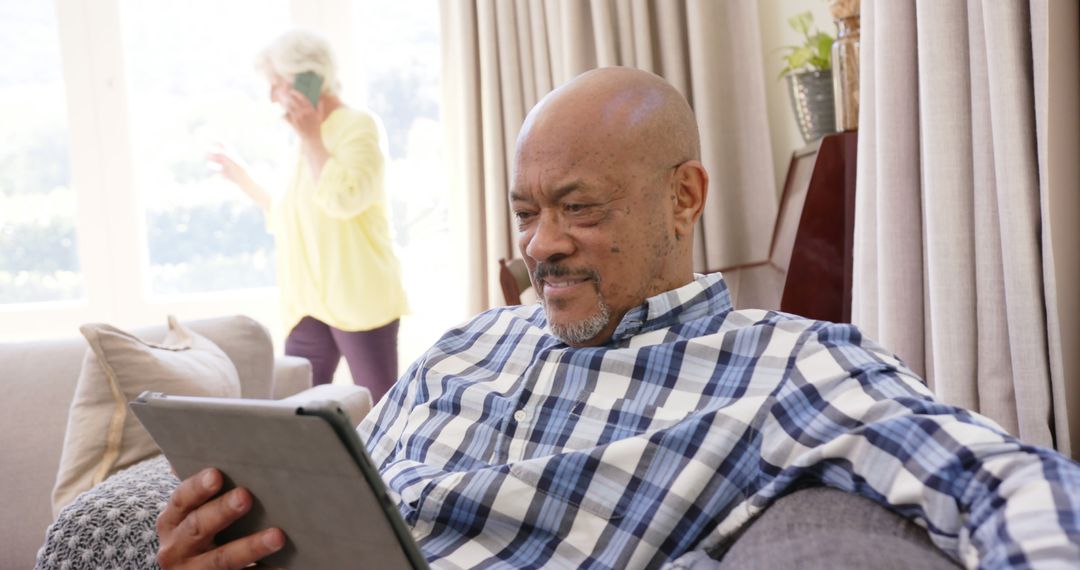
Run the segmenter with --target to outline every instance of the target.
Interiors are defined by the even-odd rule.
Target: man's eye
[[[532,212],[526,211],[515,211],[514,214],[515,219],[519,222],[523,222],[526,221],[534,215]]]
[[[585,211],[589,208],[589,204],[581,204],[574,203],[570,204],[567,204],[564,206],[565,210],[571,213],[577,213]]]

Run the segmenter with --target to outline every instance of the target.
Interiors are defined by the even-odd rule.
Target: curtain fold
[[[549,91],[588,69],[607,66],[632,66],[664,76],[692,102],[701,129],[703,161],[711,176],[710,195],[696,237],[696,268],[700,271],[748,263],[766,257],[777,208],[765,99],[764,74],[756,4],[748,0],[714,2],[707,0],[443,0],[444,108],[452,183],[466,211],[460,214],[468,230],[469,309],[477,311],[503,303],[497,279],[497,259],[517,256],[512,222],[506,198],[512,173],[513,148],[519,127],[529,109]]]
[[[946,402],[979,411],[1026,441],[1071,452],[1070,425],[1065,402],[1068,385],[1078,380],[1075,364],[1066,372],[1062,359],[1056,302],[1060,285],[1046,252],[1065,246],[1045,231],[1047,194],[1053,190],[1041,170],[1049,150],[1037,122],[1047,111],[1046,80],[1048,34],[1046,1],[1001,1],[869,0],[862,2],[862,93],[857,188],[853,321],[927,377],[934,392]]]

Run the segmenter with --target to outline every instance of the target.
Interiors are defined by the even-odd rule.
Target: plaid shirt
[[[695,549],[721,544],[775,499],[797,485],[825,485],[868,497],[924,525],[937,545],[968,566],[1015,568],[1080,560],[1080,466],[1052,451],[1021,443],[985,417],[937,402],[920,379],[890,354],[863,337],[856,328],[758,310],[732,311],[724,280],[716,273],[652,298],[625,315],[607,346],[573,349],[549,334],[539,305],[492,309],[444,335],[405,375],[358,428],[425,556],[437,567],[659,567]]]

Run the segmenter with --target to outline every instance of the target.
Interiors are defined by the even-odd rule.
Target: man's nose
[[[534,231],[528,239],[524,253],[529,257],[537,261],[556,261],[573,253],[575,247],[574,242],[563,223],[556,215],[541,214]]]

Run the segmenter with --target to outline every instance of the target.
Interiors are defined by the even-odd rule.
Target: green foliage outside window
[[[266,230],[264,216],[254,206],[237,202],[206,203],[147,213],[147,225],[151,278],[156,292],[164,294],[187,293],[270,286],[275,282],[272,259],[273,253],[273,240]]]
[[[220,290],[270,286],[275,282],[273,266],[273,239],[266,231],[263,214],[248,204],[223,202],[149,212],[147,216],[151,280],[162,294],[207,292]],[[44,223],[31,222],[6,224],[0,230],[0,304],[44,301],[77,297],[81,282],[75,241],[76,233],[72,219],[56,218]]]

